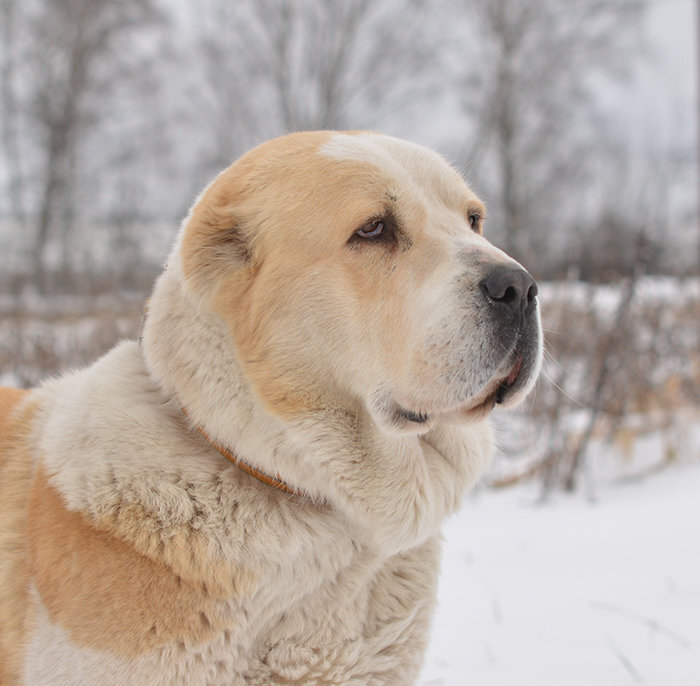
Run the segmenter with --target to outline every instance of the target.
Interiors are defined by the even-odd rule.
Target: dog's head
[[[535,280],[519,265],[482,236],[485,208],[457,172],[438,155],[420,146],[377,134],[317,132],[294,134],[265,143],[239,159],[205,190],[187,218],[178,247],[186,289],[199,305],[221,317],[229,329],[246,378],[271,411],[284,419],[325,405],[355,410],[363,406],[382,428],[393,431],[423,433],[436,424],[481,418],[497,403],[514,404],[532,388],[541,361],[541,332]]]

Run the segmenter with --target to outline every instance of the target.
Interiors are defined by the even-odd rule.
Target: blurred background
[[[700,469],[700,233],[698,225],[698,3],[694,0],[203,0],[0,0],[0,383],[25,387],[61,370],[93,360],[121,338],[138,336],[143,304],[185,213],[202,187],[237,156],[262,140],[293,130],[328,128],[375,129],[435,147],[463,172],[489,207],[487,237],[524,263],[539,280],[547,350],[543,378],[524,408],[495,416],[501,449],[486,482],[489,489],[526,484],[529,502],[547,502],[567,491],[593,503],[609,485],[650,478],[669,469]],[[625,683],[645,678],[621,649],[615,654]],[[461,683],[439,675],[425,683]]]

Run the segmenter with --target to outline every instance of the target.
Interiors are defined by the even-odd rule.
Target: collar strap
[[[289,494],[300,497],[307,497],[306,495],[289,484],[277,476],[272,476],[258,469],[241,458],[225,446],[211,438],[204,428],[199,425],[194,423],[185,408],[181,406],[181,410],[185,417],[190,421],[201,436],[218,452],[229,461],[248,474],[263,483]]]

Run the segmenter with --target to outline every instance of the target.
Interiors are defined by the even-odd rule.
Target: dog
[[[0,683],[38,685],[411,684],[420,671],[436,595],[441,525],[488,465],[493,446],[488,416],[495,404],[514,405],[532,389],[541,364],[542,338],[536,283],[525,269],[482,237],[485,207],[443,157],[416,144],[369,132],[304,132],[268,141],[244,155],[208,185],[190,210],[147,306],[141,340],[122,342],[88,368],[66,374],[29,391],[6,389],[0,394]]]

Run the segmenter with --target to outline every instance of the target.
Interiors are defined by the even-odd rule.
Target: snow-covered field
[[[581,494],[556,496],[545,504],[537,504],[536,486],[527,484],[499,491],[485,490],[473,494],[447,526],[438,609],[420,686],[620,686],[639,684],[650,686],[700,686],[700,461],[692,459],[643,479],[610,483],[599,488],[594,503]]]

